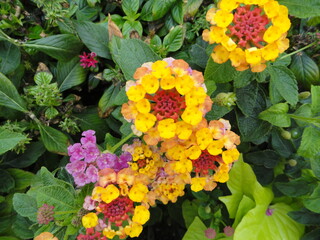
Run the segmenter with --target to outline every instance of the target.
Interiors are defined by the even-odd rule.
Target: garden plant
[[[320,228],[320,0],[28,0],[0,0],[0,240],[34,239],[39,240],[115,240],[123,239],[160,240],[320,240]]]

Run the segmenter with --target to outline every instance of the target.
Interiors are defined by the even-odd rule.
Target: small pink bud
[[[215,229],[211,228],[209,228],[205,230],[205,236],[209,239],[214,239],[216,237],[216,233]]]
[[[228,237],[231,236],[233,236],[234,232],[234,229],[230,226],[226,226],[223,230],[225,235]]]

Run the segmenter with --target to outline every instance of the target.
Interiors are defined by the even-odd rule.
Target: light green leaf
[[[204,0],[188,0],[186,4],[184,6],[184,15],[191,16],[191,17],[195,15],[199,9],[203,1]]]
[[[311,108],[313,113],[316,114],[320,112],[320,86],[311,86],[311,95],[312,101]]]
[[[224,83],[232,81],[234,78],[236,71],[231,65],[229,61],[225,63],[221,64],[215,63],[212,59],[210,56],[207,65],[205,69],[204,78],[207,81],[211,80],[217,83]]]
[[[185,34],[185,30],[184,30],[183,26],[177,26],[175,27],[169,31],[169,33],[164,37],[163,41],[163,45],[167,50],[167,52],[172,52],[176,51],[180,49],[183,43],[184,38]]]
[[[41,139],[48,151],[64,155],[67,155],[67,146],[69,145],[69,141],[67,136],[63,133],[62,132],[51,127],[40,124],[38,124],[41,136]]]
[[[296,222],[287,215],[288,212],[293,210],[291,207],[283,203],[277,203],[270,206],[257,206],[246,214],[235,230],[234,236],[233,240],[255,240],[260,239],[277,240],[282,239],[299,240],[304,232],[304,226]],[[272,216],[268,216],[265,211],[269,208],[272,212]]]
[[[320,2],[317,0],[306,0],[302,1],[298,0],[278,0],[279,4],[281,4],[287,6],[289,10],[289,14],[299,18],[303,18],[314,17],[319,16],[320,10]]]
[[[38,178],[39,182],[33,181],[36,182],[36,183],[32,185],[32,187],[39,186],[45,186],[58,185],[69,191],[69,193],[73,193],[75,192],[73,186],[69,183],[57,178],[55,178],[53,174],[45,167],[41,167],[40,171],[38,172],[36,176]],[[40,176],[40,180],[39,178]]]
[[[22,190],[26,188],[31,185],[31,182],[34,176],[34,174],[30,172],[15,168],[10,168],[12,169],[7,169],[7,170],[11,175],[14,178],[15,182],[15,190],[17,191]]]
[[[23,46],[32,48],[41,51],[54,58],[61,61],[67,61],[74,57],[76,55],[78,55],[82,47],[82,43],[78,40],[78,38],[70,34],[58,34],[60,35],[55,35],[40,39],[28,42],[25,44]]]
[[[171,11],[171,14],[174,20],[179,24],[183,24],[183,3],[182,1],[178,1],[174,6]]]
[[[239,224],[244,216],[252,209],[256,206],[255,202],[250,198],[245,195],[243,195],[241,200],[239,203],[235,216],[235,220],[232,226],[234,229]],[[228,210],[229,212],[229,209]]]
[[[18,47],[7,41],[0,41],[0,72],[4,73],[2,74],[7,74],[14,71],[19,65],[20,63],[21,53],[20,55],[20,50]]]
[[[272,124],[279,127],[290,127],[291,125],[291,120],[287,113],[289,109],[289,107],[287,103],[279,103],[272,106],[266,110],[260,113],[259,116],[260,119],[267,121]]]
[[[123,26],[122,30],[123,36],[126,36],[124,37],[129,38],[132,31],[138,31],[136,32],[140,35],[138,36],[142,36],[143,29],[141,23],[138,21],[126,21]]]
[[[130,17],[134,16],[137,12],[139,8],[139,0],[123,0],[121,5],[122,9],[128,17]]]
[[[63,62],[59,61],[57,67],[57,82],[59,86],[59,91],[62,92],[73,87],[78,85],[82,83],[86,80],[86,70],[82,67],[80,66],[79,61],[79,57],[77,56],[67,62]]]
[[[311,211],[318,213],[320,213],[320,207],[319,203],[320,199],[320,185],[318,185],[314,190],[312,194],[308,197],[304,199],[303,200],[304,206]]]
[[[298,154],[301,156],[308,158],[311,158],[319,154],[320,150],[320,130],[317,129],[311,126],[307,127],[306,127],[303,132],[301,144],[298,150]]]
[[[4,75],[0,72],[0,105],[14,109],[23,112],[27,112],[26,105],[24,101],[20,96],[17,90],[10,80]]]
[[[20,133],[12,132],[8,130],[0,128],[0,154],[2,154],[12,149],[21,141],[26,139],[26,136]]]
[[[153,20],[157,20],[164,16],[170,9],[176,1],[177,0],[155,0],[153,1],[152,10],[152,14]]]
[[[136,39],[121,39],[113,36],[111,43],[111,51],[113,59],[120,67],[124,75],[127,80],[133,80],[133,75],[138,67],[141,67],[142,64],[146,62],[152,62],[156,61],[160,59],[153,51],[150,46],[140,40]]]
[[[272,89],[272,91],[277,91],[277,93],[281,95],[290,105],[295,105],[298,101],[298,89],[297,82],[293,73],[287,68],[283,66],[269,66],[268,69],[268,73],[269,71],[271,77],[270,82],[271,80],[272,86],[276,89]],[[273,97],[271,100],[273,104],[277,103],[278,98],[277,100]]]
[[[199,218],[200,217],[195,217],[193,222],[192,223],[189,227],[182,240],[202,240],[207,239],[205,235],[205,231],[207,228],[204,224]]]
[[[111,57],[109,51],[108,44],[109,40],[107,24],[103,25],[102,24],[98,24],[87,21],[74,21],[75,27],[80,38],[90,51],[95,53],[99,56],[108,59],[112,58]]]
[[[37,72],[34,76],[34,80],[37,85],[40,85],[49,84],[53,78],[53,76],[50,72],[46,72],[42,71],[44,72]]]
[[[31,221],[36,222],[37,220],[37,209],[38,211],[36,199],[26,194],[19,193],[15,193],[13,199],[13,206],[16,212],[22,216],[24,217],[28,217]]]

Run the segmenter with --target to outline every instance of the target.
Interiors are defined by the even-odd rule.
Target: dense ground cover
[[[320,1],[228,0],[217,1],[195,0],[124,0],[120,1],[82,0],[1,0],[0,6],[0,240],[33,239],[169,239],[200,240],[204,239],[267,240],[291,239],[316,240],[320,235],[320,108],[319,49]]]

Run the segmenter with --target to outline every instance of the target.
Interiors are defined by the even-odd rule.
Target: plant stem
[[[77,210],[70,210],[68,211],[59,211],[55,212],[55,215],[59,215],[72,213],[76,213],[79,211]]]
[[[315,124],[316,123],[320,123],[320,119],[318,118],[305,117],[292,114],[288,114],[288,116],[294,119],[304,121],[306,122]]]
[[[279,60],[281,60],[285,58],[289,57],[306,49],[311,47],[317,43],[317,41],[314,42],[302,48],[288,54],[279,58]]]
[[[109,152],[113,153],[122,145],[132,137],[134,136],[134,133],[132,133],[126,136],[126,137],[122,139],[115,145],[111,148]]]

